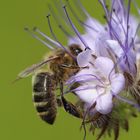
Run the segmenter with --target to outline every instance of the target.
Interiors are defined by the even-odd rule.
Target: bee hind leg
[[[83,116],[80,110],[78,110],[78,108],[73,104],[65,99],[63,91],[63,84],[61,81],[60,85],[61,97],[61,98],[65,111],[74,116],[78,118],[83,118]]]

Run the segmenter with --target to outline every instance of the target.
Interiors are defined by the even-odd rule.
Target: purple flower
[[[118,137],[118,133],[116,129],[119,125],[112,123],[112,121],[117,121],[121,127],[127,119],[127,123],[124,129],[128,130],[127,129],[128,122],[128,118],[134,113],[136,109],[140,110],[140,97],[139,93],[140,89],[140,76],[139,72],[140,66],[140,38],[138,34],[140,27],[140,20],[130,14],[131,6],[131,0],[127,0],[126,6],[123,0],[110,0],[111,4],[109,9],[105,0],[99,0],[99,2],[102,6],[104,10],[105,14],[106,24],[102,24],[98,21],[90,16],[82,6],[82,9],[85,13],[87,17],[86,21],[84,22],[85,34],[82,34],[80,40],[78,36],[69,38],[68,44],[76,43],[81,45],[83,51],[77,57],[77,62],[79,67],[84,68],[80,70],[77,74],[73,76],[68,80],[66,84],[72,85],[75,83],[79,83],[78,87],[72,90],[78,97],[83,104],[84,104],[82,109],[87,116],[86,119],[89,120],[91,127],[96,127],[96,123],[100,126],[101,132],[98,139],[104,134],[107,129],[114,129],[115,135],[115,139],[119,138]],[[111,122],[106,121],[104,123],[102,120],[105,115],[109,115],[109,119],[112,118]],[[135,1],[133,1],[140,17],[140,11]],[[97,117],[99,113],[102,117]],[[86,45],[82,41],[83,39],[86,43]],[[128,109],[131,113],[126,112]]]
[[[88,107],[92,106],[96,101],[96,105],[94,109],[92,110],[95,110],[103,114],[107,114],[111,112],[112,111],[113,103],[113,96],[114,96],[120,93],[124,88],[125,84],[125,80],[123,74],[119,73],[116,73],[114,69],[113,70],[114,65],[113,61],[110,59],[106,57],[98,57],[91,66],[89,63],[89,69],[84,69],[79,72],[75,77],[75,79],[79,81],[81,81],[81,86],[76,89],[75,88],[75,93],[78,95],[81,100],[85,102],[85,106]],[[90,74],[91,76],[89,77],[94,77],[93,79],[88,81],[86,78],[87,73],[88,75]],[[85,75],[84,79],[83,79],[83,75]],[[78,77],[80,78],[76,78],[76,77]],[[85,78],[86,81],[84,81]],[[90,88],[91,87],[93,88]],[[79,90],[80,89],[82,90]]]
[[[136,73],[136,66],[135,68],[136,62],[136,56],[137,52],[135,50],[139,45],[140,44],[140,40],[137,34],[140,27],[139,21],[134,16],[130,15],[131,0],[127,0],[128,4],[126,8],[123,1],[124,0],[113,0],[109,2],[111,2],[111,6],[110,10],[106,7],[107,3],[103,0],[99,0],[105,12],[105,18],[107,22],[105,25],[103,25],[88,15],[88,17],[85,23],[85,25],[89,25],[93,28],[92,29],[86,26],[85,27],[85,34],[83,35],[82,36],[88,45],[91,50],[92,48],[92,50],[96,56],[105,56],[110,57],[110,51],[114,57],[117,66],[119,66],[122,71],[128,72],[135,75]],[[74,37],[76,38],[72,40],[70,38],[69,43],[76,43],[80,44],[84,49],[84,45],[78,39],[78,37]]]
[[[88,15],[86,20],[85,25],[91,25],[92,29],[86,26],[85,27],[85,34],[81,35],[81,36],[86,42],[89,48],[78,55],[77,60],[79,66],[82,67],[88,66],[90,68],[81,70],[79,73],[69,79],[68,83],[72,83],[77,82],[81,83],[81,86],[76,89],[75,88],[75,92],[81,100],[85,102],[85,106],[92,106],[96,101],[96,105],[94,109],[103,114],[108,113],[112,111],[113,103],[113,97],[116,95],[121,93],[125,87],[125,79],[123,75],[124,71],[125,72],[129,73],[136,77],[137,70],[136,65],[136,56],[138,56],[136,49],[139,45],[139,38],[137,34],[139,29],[139,25],[138,20],[134,17],[130,15],[130,1],[128,1],[128,5],[126,8],[122,0],[111,0],[111,6],[110,10],[106,8],[106,4],[104,0],[99,1],[103,7],[105,13],[107,24],[103,25]],[[69,44],[74,43],[80,44],[84,51],[85,47],[85,46],[78,37],[74,37],[69,39]]]

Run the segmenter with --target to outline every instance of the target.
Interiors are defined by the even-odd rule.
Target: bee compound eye
[[[79,48],[75,50],[75,54],[77,55],[83,51]]]
[[[68,47],[70,47],[70,50],[72,54],[76,56],[80,53],[82,52],[82,50],[80,46],[76,44],[72,44]]]

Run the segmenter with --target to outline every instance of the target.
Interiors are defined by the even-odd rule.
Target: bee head
[[[70,46],[69,44],[69,49],[72,55],[77,56],[80,52],[81,54],[82,50],[81,47],[77,44],[71,44]]]

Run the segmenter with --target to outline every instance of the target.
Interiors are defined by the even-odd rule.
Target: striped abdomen
[[[35,105],[37,111],[39,116],[46,122],[50,124],[53,124],[55,120],[57,112],[57,104],[56,97],[54,91],[55,91],[56,83],[53,78],[53,76],[46,72],[40,72],[42,73],[38,73],[35,77],[33,85],[33,98]]]

